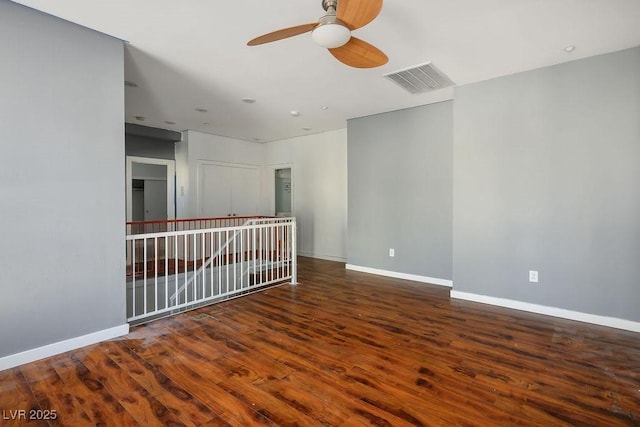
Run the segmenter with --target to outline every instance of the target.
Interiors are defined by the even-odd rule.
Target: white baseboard
[[[0,371],[8,369],[38,360],[53,356],[110,339],[125,335],[129,333],[129,325],[126,324],[58,342],[4,357],[0,358]]]
[[[640,322],[636,322],[628,320],[574,311],[513,300],[469,293],[452,290],[450,294],[451,298],[477,302],[487,304],[545,315],[610,327],[636,332],[640,332]]]
[[[342,262],[346,262],[346,258],[329,255],[319,254],[307,252],[298,251],[297,254],[300,256],[313,258],[331,261]]]
[[[390,271],[366,267],[358,266],[350,264],[346,264],[346,269],[349,270],[361,272],[383,276],[407,280],[442,286],[449,287],[453,287],[453,282],[450,280],[435,278],[424,276]]]

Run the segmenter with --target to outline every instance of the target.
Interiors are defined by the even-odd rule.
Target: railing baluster
[[[243,289],[247,286],[245,285],[244,272],[244,262],[245,240],[246,236],[245,234],[245,230],[239,230],[239,251],[237,260],[238,266],[237,270],[238,272],[239,280],[240,284],[240,288]]]
[[[154,293],[154,311],[158,311],[158,237],[154,237],[154,261],[153,259],[154,265],[154,287],[153,285]]]
[[[281,264],[281,229],[282,229],[281,225],[277,225],[275,229],[276,237],[276,278],[279,279],[282,277]]]
[[[136,278],[137,272],[136,249],[135,240],[131,241],[132,253],[132,317],[135,317],[137,315],[136,306]]]
[[[201,233],[201,252],[202,250],[201,257],[201,264],[202,268],[201,275],[201,290],[202,296],[200,297],[204,298],[205,296],[205,285],[206,275],[205,256],[206,236],[206,232]]]
[[[144,308],[143,313],[147,315],[147,238],[143,238],[143,264],[144,268],[143,273],[143,301]]]
[[[194,258],[192,262],[193,262],[193,271],[192,290],[193,300],[192,302],[196,300],[197,278],[196,268],[197,260],[197,240],[196,235],[192,235],[193,244]]]
[[[253,282],[252,286],[255,286],[256,278],[256,270],[257,272],[256,266],[257,256],[256,235],[256,228],[252,228],[251,230],[252,238],[252,250],[253,276]]]
[[[270,262],[269,271],[270,277],[270,281],[274,280],[274,268],[273,270],[274,264],[274,253],[275,249],[274,242],[274,234],[275,228],[270,226],[269,230],[270,238],[270,250],[269,254]]]
[[[218,257],[217,263],[218,279],[218,294],[223,294],[222,287],[222,244],[221,242],[222,238],[221,231],[217,231],[218,247],[217,251]]]
[[[184,283],[185,289],[184,287],[185,304],[187,301],[188,282],[187,275],[188,277],[188,272],[187,249],[188,241],[187,237],[189,236],[184,236],[183,239],[183,244],[184,246],[183,251],[183,255],[184,259],[183,262],[183,271],[184,269],[183,277]],[[179,296],[178,294],[178,298],[179,300]]]
[[[164,258],[165,280],[165,303],[164,307],[167,308],[168,306],[168,272],[169,268],[168,265],[168,261],[169,259],[167,255],[168,241],[169,236],[165,236],[164,238],[165,254]]]
[[[294,221],[290,224],[291,230],[291,253],[292,261],[291,284],[295,285],[299,284],[297,282],[297,237],[296,222]]]
[[[232,262],[233,268],[233,277],[234,291],[238,290],[237,289],[237,281],[236,274],[237,268],[236,264],[237,252],[237,242],[236,235],[235,233],[233,239],[232,245],[233,243],[233,255],[232,253],[233,259],[233,264]]]
[[[214,271],[212,265],[210,265],[210,275],[209,273],[210,281],[210,295],[212,296],[214,295],[213,284]],[[211,231],[210,236],[210,247],[211,253],[207,255],[209,257],[213,254],[214,240],[214,233],[215,232]]]
[[[174,284],[175,292],[177,295],[178,291],[179,269],[178,260],[178,245],[179,237],[181,236],[174,236],[174,248],[175,252],[174,265]],[[176,305],[180,302],[176,299]]]
[[[226,278],[226,288],[228,293],[229,291],[229,246],[227,243],[226,247],[226,251],[224,251],[228,254],[225,256],[225,260],[224,269],[227,277]],[[228,242],[229,240],[229,230],[226,230],[225,237],[225,241]]]
[[[263,240],[264,228],[260,228],[259,240],[258,244],[259,250],[259,278],[260,282],[258,283],[262,284],[262,279],[263,279],[262,275],[263,267],[263,250],[264,252]]]

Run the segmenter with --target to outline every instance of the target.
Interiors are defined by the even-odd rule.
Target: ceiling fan
[[[247,46],[253,46],[280,40],[312,31],[312,39],[319,45],[328,49],[331,54],[342,63],[357,68],[371,68],[381,66],[388,62],[387,56],[381,51],[372,45],[351,35],[351,31],[361,28],[375,19],[381,11],[383,0],[322,0],[322,6],[327,13],[318,20],[320,21],[278,30],[255,38],[248,42]]]

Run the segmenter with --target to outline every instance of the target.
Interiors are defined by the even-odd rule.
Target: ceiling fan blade
[[[343,46],[338,48],[328,49],[331,54],[342,63],[357,68],[374,68],[385,64],[388,62],[388,58],[382,51],[370,44],[364,41],[354,37],[351,37],[350,41]]]
[[[278,30],[258,37],[251,40],[246,44],[249,46],[253,46],[271,42],[276,41],[294,36],[308,32],[313,30],[318,24],[317,22],[287,28]]]
[[[352,30],[363,27],[375,19],[381,11],[383,3],[383,0],[339,0],[337,8],[337,18],[346,23],[348,27]]]

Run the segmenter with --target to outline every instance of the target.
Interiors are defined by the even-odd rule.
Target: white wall
[[[302,137],[298,137],[266,144],[265,173],[262,190],[263,204],[268,207],[268,213],[273,215],[275,207],[273,170],[284,165],[293,165],[293,209],[298,223],[298,254],[331,260],[346,261],[347,215],[347,130],[343,129]]]
[[[0,1],[0,54],[3,64],[0,68],[0,128],[2,132],[0,164],[0,302],[0,369],[50,355],[128,331],[125,309],[125,202],[123,44],[118,40],[11,2]]]

